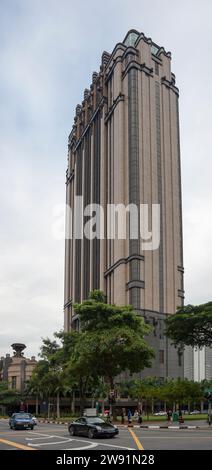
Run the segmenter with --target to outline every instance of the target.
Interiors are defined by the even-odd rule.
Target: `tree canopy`
[[[90,293],[89,299],[84,301],[80,304],[75,304],[74,309],[79,318],[81,327],[81,341],[80,345],[82,362],[87,361],[91,370],[95,371],[98,376],[104,377],[112,389],[114,386],[114,378],[122,372],[127,370],[131,373],[139,372],[145,367],[151,367],[151,360],[154,356],[153,350],[147,343],[144,337],[150,333],[151,327],[145,323],[143,318],[133,310],[133,306],[118,306],[105,303],[104,294],[100,291],[95,291]],[[83,354],[84,349],[85,355]]]
[[[48,398],[56,389],[59,397],[59,392],[63,393],[66,387],[71,393],[76,391],[80,399],[80,406],[82,411],[87,392],[95,397],[97,392],[101,388],[101,395],[114,388],[114,378],[124,371],[129,371],[130,373],[139,372],[145,367],[151,367],[151,360],[154,356],[153,350],[147,343],[144,337],[150,333],[151,327],[145,323],[143,318],[133,310],[131,306],[119,306],[107,304],[103,292],[94,289],[90,294],[88,299],[79,304],[74,304],[74,310],[80,321],[80,331],[63,332],[55,333],[56,340],[43,339],[40,355],[42,359],[36,366],[28,387],[37,395],[45,394]]]
[[[8,385],[6,381],[2,381],[1,383],[0,381],[0,405],[4,406],[13,404],[17,403],[20,399],[20,394],[18,391],[11,388],[8,388]]]
[[[212,302],[208,302],[208,303],[196,306],[192,305],[188,305],[183,307],[180,307],[174,315],[170,315],[166,321],[166,335],[173,340],[173,343],[177,346],[184,346],[184,345],[201,348],[205,346],[212,347]]]

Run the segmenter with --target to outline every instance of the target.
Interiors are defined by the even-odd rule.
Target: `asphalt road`
[[[11,450],[40,450],[44,449],[65,450],[105,450],[150,450],[212,450],[212,429],[195,429],[191,430],[187,429],[183,430],[169,429],[152,430],[136,428],[130,429],[121,427],[119,435],[111,439],[90,439],[79,436],[70,437],[66,426],[53,424],[38,424],[33,431],[27,430],[10,430],[8,424],[8,420],[0,420],[0,450],[6,449]]]

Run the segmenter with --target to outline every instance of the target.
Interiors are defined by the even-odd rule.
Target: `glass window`
[[[181,366],[182,366],[182,352],[178,351],[178,365]]]
[[[159,47],[155,45],[152,45],[151,48],[151,52],[153,55],[157,55],[158,51],[159,51]]]
[[[127,37],[124,43],[124,45],[128,46],[126,47],[133,46],[134,46],[135,43],[139,35],[139,34],[134,33],[136,32],[131,32]]]
[[[100,423],[98,424],[104,423],[104,420],[100,419],[102,418],[94,417],[90,417],[92,418],[87,418],[87,423],[92,424],[96,424]]]
[[[31,418],[30,414],[26,413],[17,413],[19,414],[15,414],[15,418],[17,419],[21,418],[19,419],[29,419]]]
[[[17,382],[17,378],[18,377],[14,376],[12,378],[12,389],[16,389]]]
[[[156,61],[155,63],[155,74],[158,75],[159,75],[159,65]]]
[[[160,364],[164,364],[164,350],[159,350],[159,362]]]

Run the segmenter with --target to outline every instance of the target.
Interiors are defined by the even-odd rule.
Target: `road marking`
[[[66,449],[64,450],[80,450],[91,449],[96,447],[100,444],[96,443],[90,443],[89,445],[81,447]]]
[[[33,444],[32,442],[29,444],[27,445],[30,445],[34,447],[40,447],[45,445],[49,445],[47,446],[52,445],[61,444],[71,442],[72,439],[67,439],[62,441],[46,442],[37,444]]]
[[[20,444],[13,441],[11,441],[3,439],[0,438],[0,443],[7,444],[7,445],[15,447],[19,449],[26,450],[35,450],[37,449],[31,448],[31,447]]]
[[[94,444],[103,446],[116,448],[121,449],[130,450],[134,450],[134,448],[128,447],[118,446],[120,445],[109,444],[97,442],[92,442],[92,444]],[[77,442],[87,443],[91,444],[91,442],[87,440],[83,439],[74,439],[76,438],[68,439],[68,437],[66,442],[76,441]],[[29,433],[35,435],[39,435],[48,438],[51,436],[47,434],[36,433],[38,432],[29,431]],[[41,445],[45,445],[43,444],[50,445],[50,444],[51,443],[34,444],[31,442],[30,441],[30,445],[34,446],[38,447]],[[63,438],[62,436],[54,435],[53,437],[58,439],[62,439]],[[58,442],[52,442],[51,444],[55,444]],[[80,447],[77,449],[79,450],[82,448]],[[72,450],[70,449],[64,449],[67,450]],[[57,443],[62,443],[61,441]],[[36,437],[35,439],[37,439]]]
[[[0,435],[4,435],[2,436],[9,435],[9,436],[14,435],[12,436],[17,435],[12,431],[8,431],[10,432],[0,432]],[[21,431],[27,433],[29,432],[27,431]],[[22,433],[21,435],[23,435]]]
[[[109,444],[103,443],[99,441],[100,442],[95,442],[93,443],[101,446],[103,446],[117,448],[119,449],[134,450],[133,448],[129,447],[125,447],[117,445],[111,444]],[[87,440],[73,439],[73,441],[89,443],[91,442]],[[82,448],[78,448],[79,450]],[[72,449],[68,449],[66,450],[70,450]]]
[[[185,435],[183,436],[164,436],[152,435],[151,433],[151,440],[152,438],[157,439],[157,438],[160,439],[183,439],[183,441],[186,437],[186,439],[204,439],[210,439],[211,441],[211,436],[186,436],[185,438]],[[150,439],[150,435],[148,436],[142,436],[142,439]]]
[[[133,439],[136,444],[138,449],[140,450],[144,450],[144,449],[141,443],[132,429],[128,428],[129,431],[132,436]]]
[[[39,440],[44,439],[43,435],[42,437],[37,437],[29,438],[25,438],[25,440],[30,441]],[[49,437],[45,436],[45,439],[51,439],[55,437],[56,436],[51,435],[53,436],[47,436]]]
[[[45,434],[37,432],[33,431],[35,432],[31,431],[29,431],[29,434],[38,435],[36,436],[48,437],[52,435],[49,434]]]

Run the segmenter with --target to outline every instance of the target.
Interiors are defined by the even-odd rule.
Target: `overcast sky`
[[[212,270],[212,245],[211,241],[212,223],[211,211],[212,191],[211,127],[212,115],[212,89],[211,85],[212,63],[212,49],[211,30],[212,0],[193,1],[137,0],[78,1],[72,0],[0,0],[0,219],[1,223],[0,238],[0,356],[10,351],[11,342],[20,341],[27,344],[26,354],[38,354],[41,336],[45,337],[63,326],[63,292],[64,242],[52,239],[52,207],[65,201],[65,176],[67,152],[67,138],[71,128],[76,104],[82,101],[84,88],[90,85],[92,72],[99,69],[102,50],[111,52],[117,42],[121,42],[129,29],[135,28],[172,52],[172,70],[175,74],[180,91],[181,156],[182,164],[184,227],[184,255],[186,302],[197,303],[212,300],[211,290]]]

